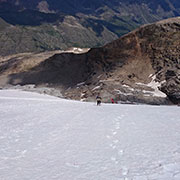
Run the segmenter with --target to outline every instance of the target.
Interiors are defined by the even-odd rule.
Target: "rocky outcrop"
[[[167,94],[167,95],[172,102],[176,104],[179,104],[180,102],[180,69],[178,73],[176,70],[167,70],[166,75],[165,73],[166,81],[161,87],[161,91],[162,91]]]
[[[100,93],[104,102],[110,102],[110,98],[114,98],[117,102],[136,103],[161,104],[179,103],[180,77],[180,66],[179,62],[180,56],[180,18],[173,18],[153,24],[146,25],[100,48],[94,48],[83,54],[65,53],[56,54],[43,60],[26,71],[12,73],[12,71],[8,71],[9,67],[17,70],[21,63],[15,66],[13,60],[9,63],[8,68],[2,73],[7,75],[8,79],[7,83],[15,85],[19,84],[23,85],[34,84],[37,86],[45,86],[59,88],[63,96],[68,98],[80,100],[82,96],[84,100],[93,101],[95,96]],[[3,62],[0,68],[1,70],[3,66]]]

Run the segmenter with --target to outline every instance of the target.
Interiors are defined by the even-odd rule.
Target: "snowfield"
[[[86,103],[60,99],[45,95],[15,90],[0,90],[0,180],[180,180],[180,107],[174,106],[125,105],[103,104],[99,108],[93,103]]]

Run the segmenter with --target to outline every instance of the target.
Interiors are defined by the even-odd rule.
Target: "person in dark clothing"
[[[101,99],[102,99],[99,95],[96,97],[97,105],[98,106],[102,105],[101,104]]]

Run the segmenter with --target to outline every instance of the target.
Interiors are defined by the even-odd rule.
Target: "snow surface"
[[[50,96],[14,90],[0,90],[0,180],[180,180],[180,109],[176,106],[123,105],[113,104],[103,104],[99,108],[93,103],[86,103],[60,99]]]
[[[80,54],[88,52],[90,49],[91,48],[81,48],[73,47],[68,50],[64,51],[65,52],[77,54]]]

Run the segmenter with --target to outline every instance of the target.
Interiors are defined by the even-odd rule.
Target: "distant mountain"
[[[172,18],[155,23],[143,26],[100,48],[94,48],[87,52],[82,54],[64,53],[48,56],[44,54],[36,55],[32,54],[12,56],[0,59],[0,84],[23,85],[34,84],[41,87],[50,87],[57,88],[66,97],[79,100],[82,97],[89,101],[93,99],[96,94],[100,93],[104,101],[108,102],[112,98],[118,101],[132,102],[155,104],[180,103],[180,32],[180,18]]]
[[[36,52],[48,50],[65,49],[72,46],[87,47],[95,47],[103,45],[127,33],[143,24],[151,23],[160,20],[171,17],[180,16],[180,4],[179,0],[154,0],[150,1],[146,0],[73,0],[48,0],[44,1],[40,0],[0,0],[0,55],[5,55],[23,52]]]
[[[40,10],[46,12],[63,12],[69,14],[83,13],[88,14],[96,14],[99,9],[104,7],[106,6],[114,10],[114,11],[119,12],[120,8],[124,5],[129,6],[136,5],[136,6],[140,5],[141,6],[148,7],[150,12],[151,11],[158,14],[161,11],[159,10],[167,12],[173,11],[174,14],[179,13],[180,3],[178,0],[170,0],[172,1],[166,0],[150,0],[152,1],[146,0],[90,0],[92,1],[86,0],[65,0],[67,1],[61,0],[10,0],[0,0],[0,3],[4,4],[4,6],[11,5],[9,6],[14,6],[19,9],[29,9]],[[140,12],[135,12],[138,13]]]

